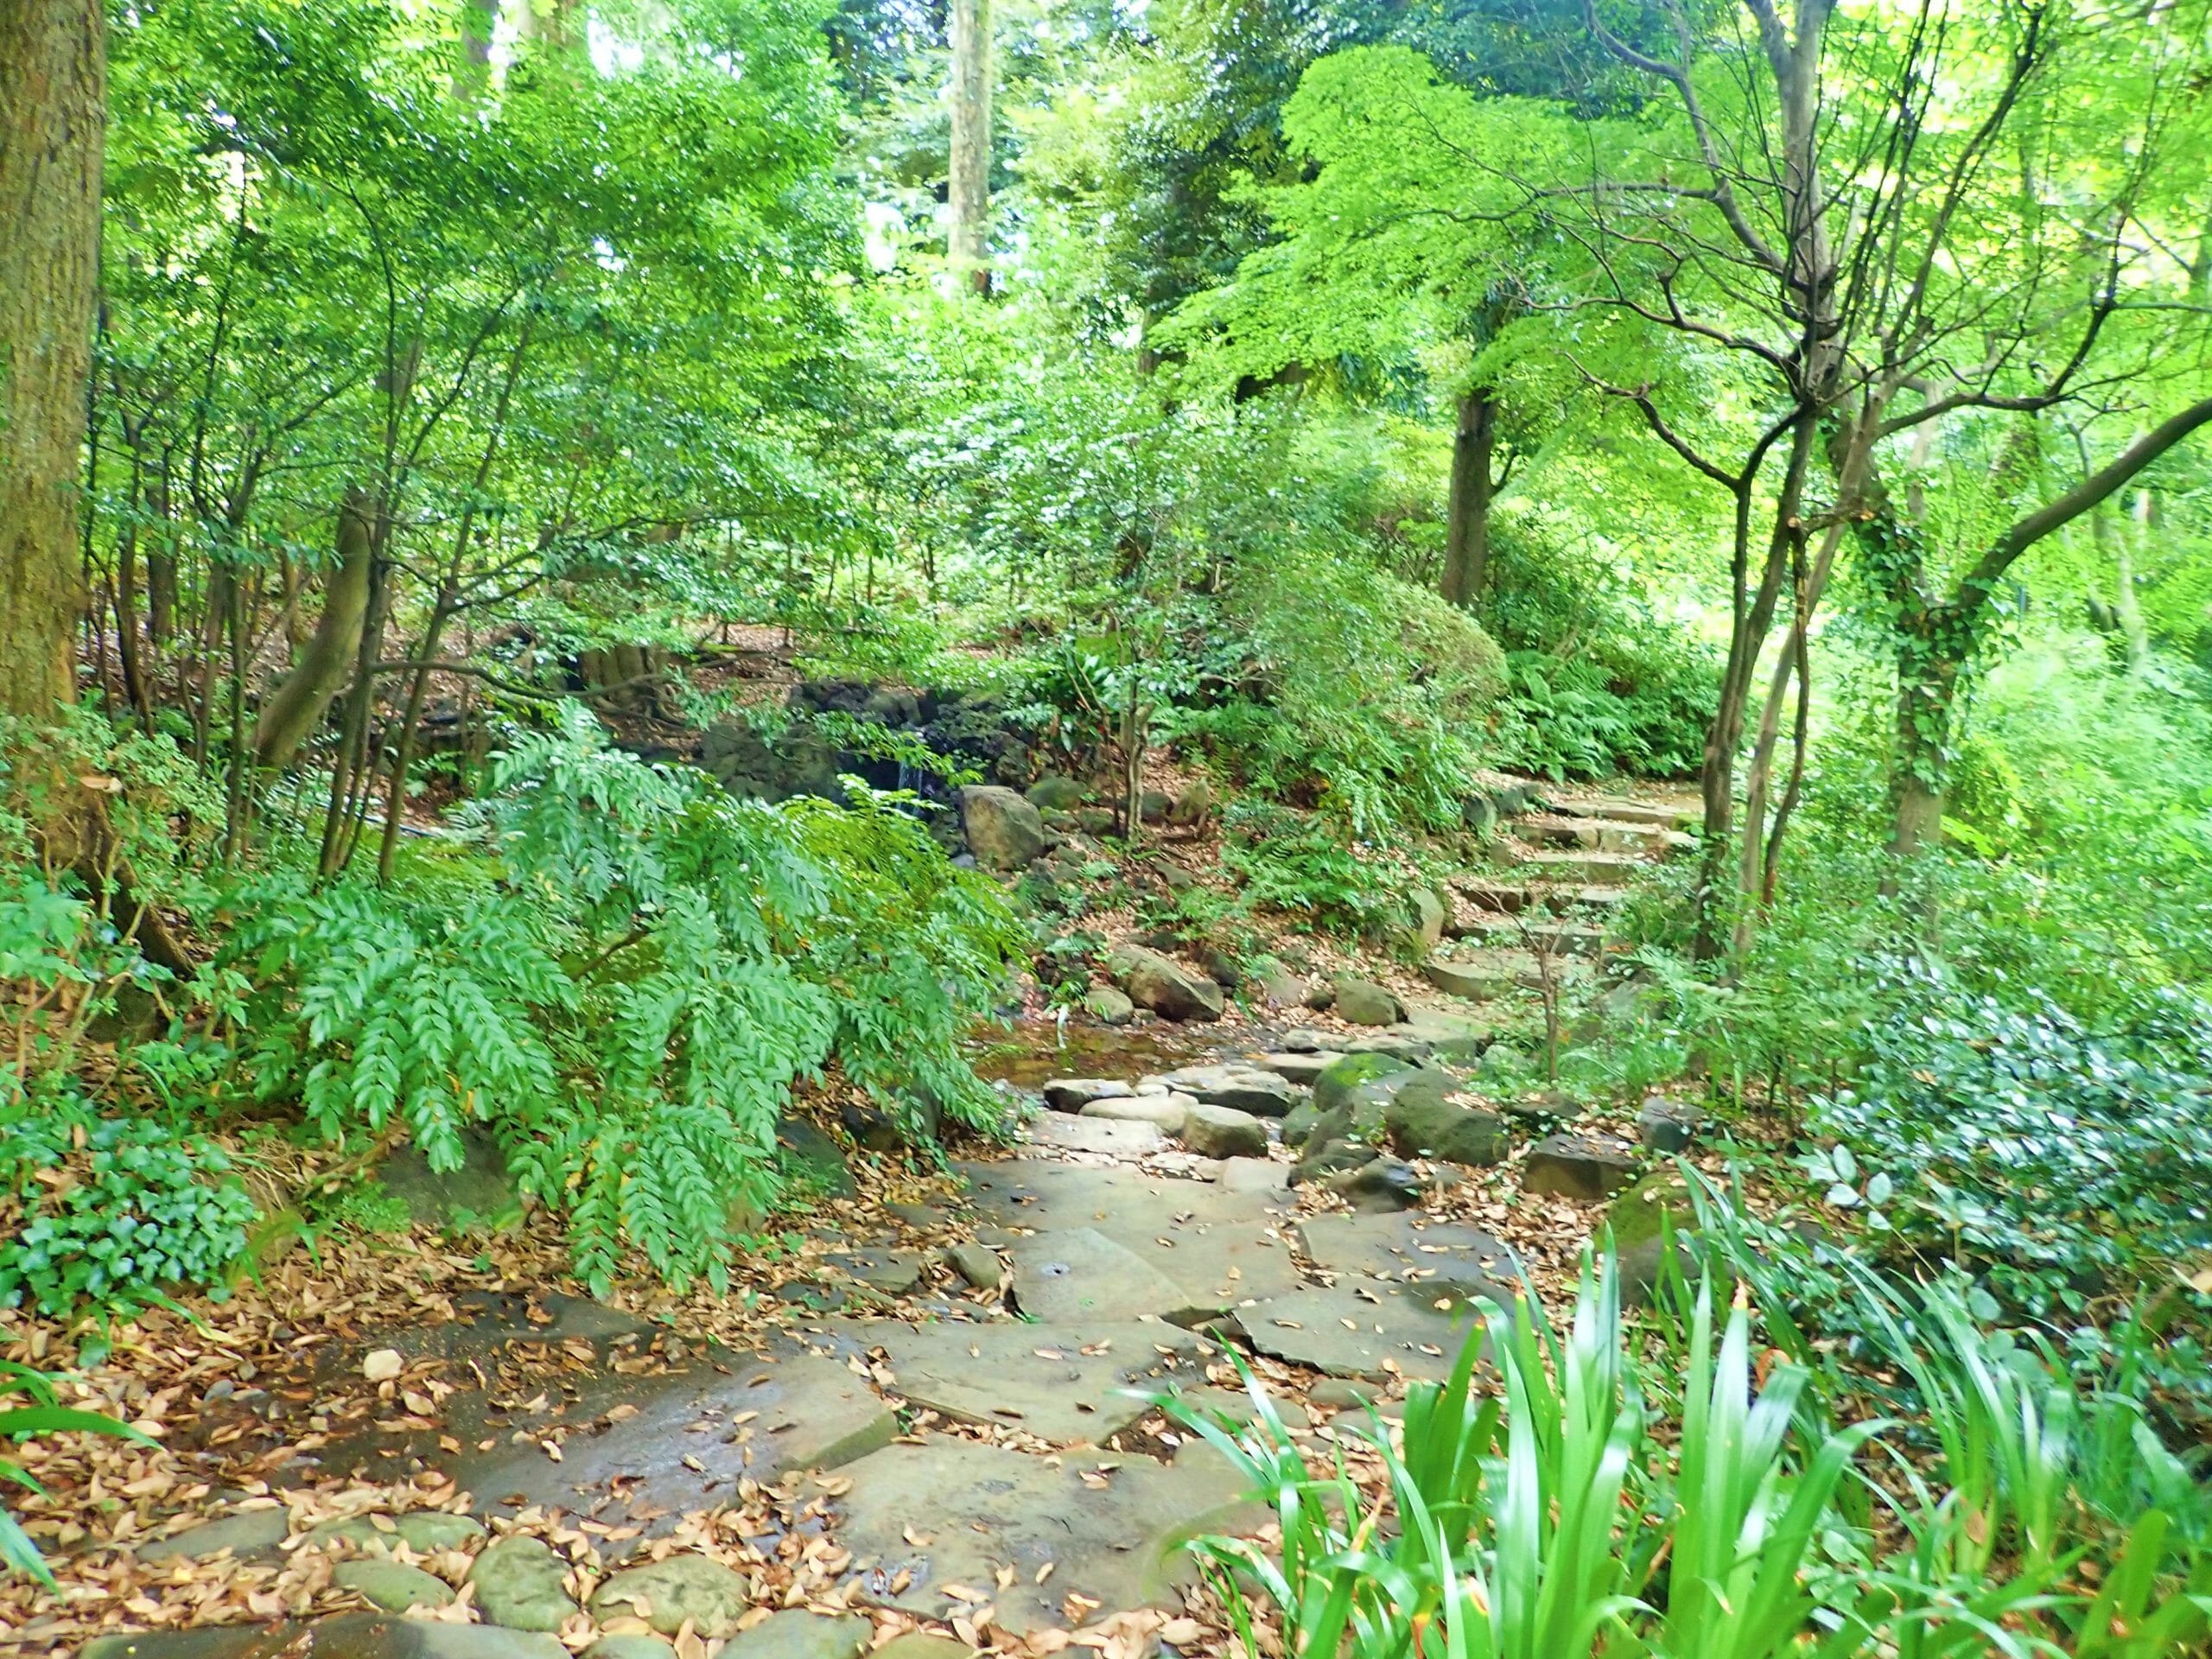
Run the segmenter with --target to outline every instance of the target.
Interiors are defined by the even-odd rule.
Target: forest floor
[[[748,1659],[846,1659],[899,1640],[897,1659],[972,1651],[1224,1654],[1234,1638],[1176,1546],[1195,1531],[1265,1532],[1228,1460],[1147,1397],[1173,1390],[1231,1425],[1249,1416],[1241,1357],[1316,1460],[1380,1478],[1366,1435],[1391,1419],[1408,1381],[1444,1376],[1470,1330],[1471,1297],[1509,1295],[1523,1274],[1552,1304],[1569,1297],[1580,1250],[1603,1213],[1598,1202],[1523,1189],[1535,1130],[1520,1119],[1502,1163],[1465,1169],[1413,1160],[1382,1195],[1294,1185],[1275,1122],[1259,1156],[1203,1158],[1147,1123],[1046,1109],[1013,1141],[936,1171],[910,1154],[853,1154],[850,1192],[821,1198],[722,1291],[628,1282],[599,1302],[575,1286],[548,1218],[463,1241],[429,1226],[294,1249],[224,1302],[200,1299],[124,1325],[68,1402],[116,1411],[156,1440],[152,1447],[71,1435],[34,1442],[25,1460],[47,1489],[19,1509],[54,1564],[58,1592],[14,1580],[0,1595],[0,1650],[122,1659],[239,1659],[282,1653],[499,1659],[729,1655]],[[1107,1090],[1172,1087],[1249,1105],[1253,1067],[1280,1079],[1266,1112],[1297,1108],[1320,1065],[1355,1047],[1418,1061],[1485,1029],[1484,1008],[1370,963],[1403,990],[1407,1020],[1376,1028],[1302,1011],[1120,1031],[1028,1015],[986,1061],[1004,1079],[1079,1071]],[[0,1313],[0,1351],[22,1363],[54,1364],[65,1344],[53,1326]],[[1590,1114],[1573,1131],[1629,1161],[1636,1125]]]

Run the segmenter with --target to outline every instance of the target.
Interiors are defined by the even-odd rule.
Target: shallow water
[[[1063,1030],[1047,1020],[1021,1020],[1010,1028],[985,1033],[969,1046],[968,1053],[978,1076],[986,1082],[1004,1082],[1020,1089],[1034,1089],[1049,1078],[1075,1076],[1128,1077],[1171,1070],[1207,1057],[1223,1046],[1218,1032],[1209,1035],[1171,1026],[1118,1029],[1071,1022]]]

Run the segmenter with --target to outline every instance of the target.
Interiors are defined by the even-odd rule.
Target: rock
[[[1322,1116],[1310,1102],[1294,1108],[1281,1122],[1280,1133],[1282,1142],[1287,1147],[1296,1147],[1306,1144]]]
[[[742,1633],[721,1650],[724,1659],[855,1659],[866,1649],[873,1632],[873,1621],[855,1615],[824,1615],[798,1608],[779,1611]]]
[[[353,1611],[301,1624],[241,1624],[100,1637],[77,1649],[78,1659],[569,1659],[568,1650],[555,1637],[483,1624],[451,1624],[431,1618],[396,1618],[388,1612]],[[36,1651],[59,1654],[61,1649],[42,1643]],[[15,1643],[17,1651],[33,1650]]]
[[[1138,1007],[1148,1009],[1169,1020],[1209,1021],[1219,1019],[1225,1007],[1223,993],[1217,984],[1167,957],[1141,946],[1124,944],[1113,948],[1106,960],[1106,969]]]
[[[1428,983],[1446,994],[1475,1001],[1484,1001],[1515,987],[1517,972],[1510,963],[1471,951],[1455,957],[1431,957],[1422,963],[1421,972]]]
[[[1181,1135],[1186,1116],[1198,1103],[1187,1094],[1170,1091],[1096,1099],[1083,1108],[1082,1116],[1115,1121],[1151,1123],[1168,1135]]]
[[[1037,808],[1011,789],[997,785],[963,785],[957,791],[962,823],[970,849],[981,868],[1009,873],[1024,868],[1046,850],[1050,838]]]
[[[1340,1138],[1324,1138],[1318,1128],[1291,1169],[1291,1183],[1300,1186],[1321,1184],[1358,1170],[1378,1158],[1374,1147]]]
[[[1246,976],[1241,962],[1230,950],[1213,942],[1205,940],[1195,948],[1198,962],[1205,972],[1227,992],[1235,994],[1245,981]]]
[[[1040,1092],[1047,1107],[1065,1112],[1080,1112],[1085,1105],[1095,1100],[1128,1096],[1131,1092],[1130,1085],[1125,1081],[1109,1079],[1064,1077],[1047,1080],[1042,1084]]]
[[[1333,1007],[1336,1001],[1335,987],[1325,982],[1316,982],[1309,987],[1305,1001],[1306,1008],[1317,1012],[1326,1011]]]
[[[1048,774],[1036,780],[1025,792],[1025,798],[1041,811],[1073,812],[1083,805],[1085,791],[1083,784],[1062,775]]]
[[[1292,1084],[1310,1086],[1335,1058],[1335,1055],[1320,1052],[1274,1052],[1262,1053],[1257,1057],[1256,1065],[1262,1069],[1273,1072]]]
[[[1307,1391],[1308,1402],[1315,1408],[1328,1410],[1355,1410],[1383,1397],[1384,1389],[1379,1384],[1356,1378],[1324,1377],[1314,1383]]]
[[[1295,1055],[1325,1054],[1333,1056],[1343,1052],[1343,1040],[1333,1033],[1317,1031],[1312,1028],[1300,1027],[1287,1031],[1280,1039],[1282,1051]]]
[[[1289,1185],[1289,1166],[1266,1158],[1233,1156],[1226,1160],[1218,1181],[1225,1191],[1236,1192],[1283,1193]]]
[[[931,1618],[945,1618],[964,1605],[945,1590],[955,1584],[990,1592],[1000,1627],[1017,1637],[1068,1626],[1062,1600],[1072,1591],[1102,1609],[1121,1610],[1165,1603],[1180,1611],[1179,1585],[1193,1572],[1179,1545],[1193,1533],[1236,1532],[1255,1517],[1243,1503],[1244,1484],[1221,1458],[1182,1454],[1166,1466],[1139,1457],[1105,1459],[1118,1465],[1098,1488],[1085,1484],[1081,1471],[1096,1467],[1096,1456],[1047,1460],[1007,1448],[948,1438],[890,1446],[849,1469],[854,1489],[840,1503],[846,1517],[836,1535],[855,1557],[856,1599]],[[1011,1567],[1007,1587],[993,1591],[996,1574]]]
[[[602,1636],[584,1650],[583,1659],[677,1659],[677,1650],[670,1641],[658,1636],[629,1633]]]
[[[1143,823],[1158,824],[1166,822],[1173,810],[1173,801],[1165,791],[1148,790],[1141,792],[1140,798],[1140,816]]]
[[[389,1531],[367,1516],[359,1516],[316,1526],[307,1534],[308,1547],[322,1547],[341,1540],[359,1548],[388,1554],[395,1541],[422,1554],[465,1548],[486,1535],[482,1524],[468,1516],[427,1510],[378,1519],[390,1521]]]
[[[1408,1007],[1408,1024],[1390,1035],[1425,1046],[1430,1056],[1448,1064],[1473,1066],[1496,1039],[1495,1020],[1486,1013],[1432,1003]]]
[[[1595,1201],[1631,1184],[1637,1164],[1637,1150],[1625,1141],[1594,1133],[1556,1134],[1538,1142],[1531,1150],[1522,1171],[1522,1191],[1529,1195],[1553,1195]]]
[[[702,1554],[672,1554],[665,1560],[615,1572],[591,1597],[591,1612],[601,1620],[625,1616],[642,1618],[659,1633],[674,1636],[688,1620],[698,1635],[710,1641],[736,1633],[740,1617],[751,1606],[750,1586],[744,1576]]]
[[[952,1246],[946,1251],[946,1259],[956,1273],[969,1286],[985,1291],[996,1290],[1005,1278],[1006,1269],[996,1252],[978,1242],[962,1242]]]
[[[1346,976],[1334,982],[1335,1010],[1339,1016],[1351,1024],[1380,1027],[1393,1025],[1404,1020],[1404,1007],[1395,995],[1384,987],[1369,981]]]
[[[1429,1157],[1475,1166],[1492,1166],[1503,1161],[1508,1146],[1505,1125],[1497,1114],[1455,1102],[1446,1096],[1440,1073],[1410,1073],[1413,1082],[1394,1091],[1385,1111],[1386,1134],[1391,1148],[1403,1157]]]
[[[538,1538],[518,1535],[497,1540],[479,1555],[467,1578],[475,1589],[474,1603],[487,1622],[525,1631],[556,1631],[579,1610],[565,1587],[566,1563]]]
[[[1457,1304],[1440,1309],[1433,1291],[1349,1278],[1332,1287],[1311,1287],[1236,1309],[1235,1323],[1252,1348],[1279,1359],[1341,1377],[1362,1377],[1381,1382],[1394,1378],[1441,1380],[1448,1376],[1464,1343],[1484,1328],[1472,1307]]]
[[[1408,896],[1414,918],[1413,931],[1422,949],[1433,949],[1442,939],[1449,914],[1448,906],[1434,893],[1424,887],[1414,889]]]
[[[1378,1054],[1395,1058],[1408,1065],[1421,1065],[1431,1057],[1430,1046],[1425,1041],[1400,1032],[1385,1032],[1351,1039],[1345,1046],[1345,1052],[1354,1054]]]
[[[1047,1440],[1099,1444],[1137,1423],[1151,1408],[1137,1394],[1200,1381],[1206,1357],[1217,1351],[1215,1344],[1172,1324],[1091,1319],[1069,1325],[1025,1319],[982,1323],[938,1323],[913,1326],[876,1320],[841,1322],[834,1333],[861,1350],[880,1346],[908,1403],[962,1423],[1019,1428]]]
[[[1484,1083],[1496,1086],[1514,1086],[1525,1083],[1531,1074],[1534,1064],[1528,1056],[1510,1043],[1494,1043],[1483,1054],[1478,1073]]]
[[[1117,827],[1117,816],[1112,809],[1102,807],[1083,807],[1076,810],[1073,815],[1080,830],[1086,835],[1096,836],[1109,834]]]
[[[507,1168],[504,1152],[488,1128],[469,1125],[459,1131],[464,1162],[457,1171],[433,1172],[423,1153],[410,1144],[391,1154],[377,1166],[377,1175],[391,1194],[405,1203],[412,1221],[437,1227],[483,1224],[518,1211],[521,1193]]]
[[[240,1558],[277,1546],[289,1535],[289,1511],[280,1504],[271,1503],[265,1507],[238,1510],[191,1527],[168,1536],[139,1542],[132,1552],[142,1563],[181,1559],[206,1560],[227,1550]]]
[[[1240,1433],[1258,1422],[1261,1412],[1249,1391],[1212,1387],[1182,1389],[1174,1396],[1174,1403],[1205,1420],[1225,1425],[1232,1433]],[[1297,1400],[1270,1394],[1269,1406],[1284,1428],[1294,1433],[1310,1429],[1313,1421],[1307,1410]]]
[[[1370,1162],[1332,1177],[1325,1183],[1328,1191],[1344,1198],[1357,1211],[1372,1212],[1415,1208],[1421,1203],[1425,1185],[1421,1174],[1408,1165],[1382,1158],[1374,1158]]]
[[[799,1196],[852,1197],[858,1192],[842,1150],[825,1132],[807,1119],[789,1117],[777,1121],[778,1161],[788,1183],[799,1189]]]
[[[825,1263],[884,1295],[896,1298],[912,1294],[922,1281],[923,1261],[919,1251],[886,1249],[830,1253],[823,1258]]]
[[[1296,1100],[1294,1089],[1286,1078],[1270,1070],[1235,1063],[1186,1067],[1166,1074],[1162,1080],[1172,1088],[1202,1102],[1262,1116],[1279,1117],[1289,1111]]]
[[[1313,1105],[1318,1112],[1326,1115],[1347,1105],[1355,1091],[1367,1084],[1409,1069],[1406,1062],[1394,1056],[1375,1053],[1342,1056],[1325,1067],[1316,1077],[1313,1086]]]
[[[1510,1247],[1490,1235],[1462,1224],[1433,1220],[1422,1215],[1399,1212],[1356,1215],[1317,1215],[1302,1217],[1296,1224],[1299,1235],[1316,1268],[1337,1274],[1357,1274],[1443,1293],[1452,1300],[1477,1299],[1509,1306],[1522,1288],[1521,1264]]]
[[[1672,1155],[1686,1151],[1701,1128],[1705,1116],[1701,1109],[1689,1103],[1671,1101],[1655,1095],[1644,1100],[1638,1119],[1639,1138],[1644,1147],[1659,1154]]]
[[[1259,1000],[1268,1007],[1281,1008],[1303,1007],[1312,988],[1309,981],[1276,964],[1261,974],[1257,984]]]
[[[1168,1139],[1159,1128],[1149,1122],[1111,1120],[1047,1111],[1036,1116],[1027,1124],[1028,1138],[1034,1143],[1066,1150],[1096,1154],[1140,1155],[1163,1148]]]
[[[453,1589],[432,1573],[417,1567],[384,1559],[360,1559],[339,1562],[332,1570],[332,1580],[340,1587],[358,1592],[375,1606],[392,1612],[405,1612],[419,1607],[442,1608],[455,1599]]]
[[[937,1636],[920,1631],[909,1631],[873,1650],[870,1659],[970,1659],[974,1652],[967,1644],[954,1638]]]
[[[1169,822],[1178,827],[1196,828],[1204,826],[1212,817],[1216,805],[1215,793],[1205,779],[1192,780],[1176,793],[1169,812]]]
[[[1607,1209],[1607,1224],[1612,1235],[1624,1305],[1633,1307],[1648,1306],[1658,1282],[1662,1264],[1664,1236],[1672,1231],[1679,1263],[1687,1281],[1694,1286],[1700,1266],[1687,1238],[1695,1231],[1697,1216],[1686,1182],[1679,1169],[1670,1166],[1656,1171],[1612,1199]]]
[[[1179,1136],[1186,1147],[1203,1156],[1218,1159],[1265,1157],[1268,1146],[1268,1137],[1262,1119],[1233,1108],[1200,1102],[1190,1107]]]
[[[1091,988],[1084,999],[1086,1010],[1108,1027],[1120,1027],[1128,1025],[1135,1013],[1135,1004],[1124,992],[1113,986],[1098,986]]]
[[[1098,1320],[1132,1321],[1147,1318],[1167,1319],[1191,1307],[1191,1299],[1179,1287],[1134,1254],[1091,1227],[1077,1227],[1026,1239],[1009,1248],[1014,1264],[1014,1297],[1023,1314],[1049,1323]]]

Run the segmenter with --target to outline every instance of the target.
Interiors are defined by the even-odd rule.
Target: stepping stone
[[[1256,1065],[1296,1084],[1309,1086],[1334,1057],[1331,1053],[1316,1051],[1309,1052],[1265,1052],[1257,1057]]]
[[[1338,1376],[1384,1379],[1393,1376],[1440,1381],[1446,1378],[1465,1340],[1483,1328],[1464,1300],[1432,1287],[1411,1287],[1351,1278],[1335,1287],[1309,1287],[1236,1311],[1234,1323],[1251,1347],[1279,1359]]]
[[[1522,1173],[1522,1192],[1530,1195],[1553,1195],[1595,1201],[1632,1184],[1640,1161],[1637,1148],[1623,1140],[1592,1133],[1554,1135],[1532,1147]]]
[[[614,1490],[621,1495],[597,1512],[612,1525],[633,1507],[676,1515],[715,1503],[743,1477],[762,1479],[791,1469],[832,1468],[886,1445],[899,1432],[895,1416],[862,1378],[840,1364],[789,1343],[760,1352],[709,1349],[666,1375],[578,1377],[581,1396],[554,1415],[518,1419],[511,1426],[486,1423],[486,1402],[480,1394],[455,1395],[448,1402],[448,1432],[469,1449],[449,1457],[428,1446],[422,1455],[448,1470],[484,1510],[508,1498],[572,1509]],[[513,1427],[569,1428],[556,1464],[535,1442],[512,1443]],[[747,1411],[758,1414],[745,1425],[720,1428]],[[488,1453],[474,1448],[486,1437],[496,1441]],[[630,1408],[618,1421],[607,1414],[617,1406]],[[689,1432],[700,1421],[716,1426],[706,1432]]]
[[[454,1599],[454,1590],[436,1576],[420,1568],[385,1559],[362,1559],[339,1562],[332,1571],[332,1580],[340,1587],[354,1591],[376,1606],[392,1612],[405,1612],[419,1607],[435,1609],[448,1605]]]
[[[1295,1028],[1286,1033],[1281,1040],[1282,1049],[1288,1052],[1300,1054],[1322,1054],[1332,1057],[1343,1052],[1348,1039],[1338,1033],[1311,1028]]]
[[[141,1542],[131,1552],[140,1562],[207,1559],[230,1549],[239,1559],[276,1547],[289,1535],[289,1511],[279,1503],[266,1507],[237,1511],[204,1522],[168,1536]]]
[[[1518,1259],[1508,1245],[1484,1232],[1458,1224],[1431,1222],[1402,1214],[1306,1217],[1295,1223],[1303,1249],[1319,1269],[1333,1273],[1358,1274],[1425,1289],[1430,1287],[1457,1298],[1491,1299],[1508,1307],[1522,1289]]]
[[[1081,1078],[1058,1078],[1046,1081],[1042,1086],[1041,1092],[1046,1104],[1051,1109],[1071,1113],[1078,1112],[1091,1101],[1129,1095],[1131,1088],[1128,1082],[1110,1079]]]
[[[1529,982],[1532,977],[1541,984],[1541,970],[1533,955],[1526,950],[1500,948],[1462,949],[1432,957],[1421,964],[1421,975],[1431,985],[1449,995],[1476,1001],[1484,1001]]]
[[[554,1637],[486,1624],[461,1624],[397,1617],[386,1612],[350,1612],[305,1624],[245,1625],[102,1637],[78,1649],[79,1659],[569,1659],[568,1649]]]
[[[987,1291],[997,1288],[1005,1275],[1005,1267],[995,1250],[979,1243],[963,1242],[951,1246],[946,1254],[946,1259],[958,1275],[973,1287]]]
[[[1231,1157],[1225,1160],[1218,1183],[1226,1192],[1280,1194],[1288,1191],[1290,1166],[1262,1157]]]
[[[873,1637],[873,1621],[855,1615],[829,1616],[796,1608],[782,1611],[741,1634],[722,1649],[722,1659],[857,1659]]]
[[[518,1535],[496,1541],[479,1555],[467,1578],[475,1591],[475,1605],[488,1623],[524,1631],[556,1632],[579,1609],[564,1586],[568,1564],[540,1539]]]
[[[1331,1176],[1325,1183],[1328,1191],[1344,1198],[1361,1213],[1399,1211],[1420,1207],[1427,1186],[1419,1171],[1395,1160],[1376,1157]]]
[[[968,1659],[974,1650],[957,1639],[914,1631],[897,1637],[873,1651],[872,1659]]]
[[[1190,1535],[1259,1524],[1265,1512],[1243,1503],[1244,1484],[1225,1461],[1204,1446],[1187,1446],[1172,1465],[1138,1456],[1065,1457],[1055,1464],[1002,1447],[947,1439],[887,1446],[845,1471],[854,1483],[836,1536],[853,1554],[859,1573],[855,1599],[935,1619],[975,1610],[950,1586],[982,1593],[996,1609],[995,1622],[1015,1636],[1068,1625],[1060,1604],[1071,1591],[1092,1599],[1105,1612],[1151,1605],[1180,1606],[1179,1586],[1192,1575],[1179,1545]],[[1000,1590],[995,1575],[1008,1565],[1013,1582]],[[1048,1563],[1054,1569],[1041,1585],[1036,1580]]]
[[[1191,1096],[1173,1091],[1109,1097],[1090,1102],[1080,1109],[1082,1117],[1110,1121],[1149,1123],[1168,1135],[1180,1135],[1188,1112],[1199,1103]]]
[[[342,1540],[361,1549],[388,1553],[397,1542],[423,1554],[466,1548],[486,1535],[485,1527],[471,1516],[432,1510],[413,1511],[396,1517],[360,1516],[320,1524],[306,1534],[307,1547],[322,1547]]]
[[[1701,1108],[1689,1103],[1673,1101],[1655,1095],[1644,1100],[1638,1118],[1639,1138],[1643,1147],[1663,1154],[1675,1154],[1686,1151],[1703,1125],[1705,1115]]]
[[[971,1184],[973,1199],[984,1222],[1050,1233],[1072,1227],[1095,1228],[1179,1287],[1186,1306],[1217,1311],[1249,1298],[1264,1298],[1295,1288],[1302,1282],[1275,1214],[1282,1201],[1276,1195],[1228,1191],[1226,1185],[1036,1160],[955,1166]]]
[[[1148,1317],[1163,1319],[1191,1311],[1183,1289],[1139,1257],[1093,1228],[1072,1228],[1026,1239],[1009,1248],[1014,1267],[1013,1295],[1021,1312],[1030,1319],[1048,1322],[1130,1321]]]
[[[1626,884],[1649,868],[1644,860],[1619,853],[1577,849],[1535,850],[1520,861],[1522,867],[1547,878],[1584,884],[1616,887]]]
[[[1692,804],[1640,801],[1624,798],[1607,798],[1593,800],[1548,802],[1548,810],[1561,817],[1599,819],[1679,830],[1702,818],[1702,806]]]
[[[1233,1157],[1263,1158],[1270,1143],[1262,1119],[1232,1107],[1201,1103],[1189,1109],[1180,1137],[1191,1151],[1206,1158],[1224,1160]]]
[[[1137,1155],[1166,1147],[1168,1137],[1153,1123],[1110,1121],[1047,1111],[1030,1120],[1027,1127],[1027,1138],[1035,1144],[1066,1150],[1096,1154]]]
[[[918,1251],[900,1249],[873,1250],[833,1253],[824,1257],[825,1262],[886,1295],[894,1297],[907,1295],[918,1287],[922,1279],[923,1258]]]
[[[888,1357],[895,1390],[913,1404],[957,1421],[1021,1429],[1055,1442],[1103,1441],[1138,1421],[1151,1408],[1122,1390],[1170,1387],[1177,1377],[1202,1381],[1204,1357],[1217,1351],[1216,1344],[1173,1325],[1101,1320],[1074,1324],[1010,1323],[893,1325],[883,1321],[844,1322],[836,1332],[858,1347],[880,1346]]]
[[[1273,1070],[1247,1065],[1217,1065],[1187,1067],[1165,1074],[1161,1079],[1170,1087],[1205,1103],[1264,1116],[1280,1117],[1295,1103],[1295,1092],[1287,1079]]]
[[[584,1650],[583,1659],[677,1659],[677,1650],[670,1641],[658,1636],[636,1633],[622,1633],[601,1637]]]
[[[1176,1398],[1180,1404],[1204,1413],[1209,1421],[1224,1420],[1232,1433],[1239,1433],[1259,1421],[1259,1410],[1249,1392],[1224,1388],[1209,1387],[1180,1390]],[[1307,1409],[1296,1400],[1270,1394],[1270,1401],[1279,1421],[1293,1433],[1311,1428],[1313,1420]],[[1182,1425],[1171,1417],[1179,1431]]]
[[[616,1572],[591,1597],[591,1612],[602,1621],[625,1616],[641,1618],[660,1634],[675,1636],[688,1621],[700,1637],[712,1641],[735,1634],[740,1618],[752,1605],[751,1586],[746,1576],[704,1555],[685,1554],[671,1555],[662,1560]]]

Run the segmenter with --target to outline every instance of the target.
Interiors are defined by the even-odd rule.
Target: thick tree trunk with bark
[[[1453,448],[1444,563],[1440,583],[1440,596],[1454,605],[1471,606],[1479,598],[1484,584],[1489,549],[1489,518],[1494,491],[1492,463],[1496,441],[1496,406],[1487,387],[1471,388],[1459,400]]]
[[[950,0],[949,22],[952,58],[948,197],[950,219],[947,251],[952,265],[981,293],[988,293],[988,237],[991,153],[992,51],[990,0]]]
[[[83,606],[78,527],[78,481],[85,428],[100,234],[100,200],[105,112],[105,17],[101,0],[0,0],[0,710],[46,716],[73,696],[73,635]]]

